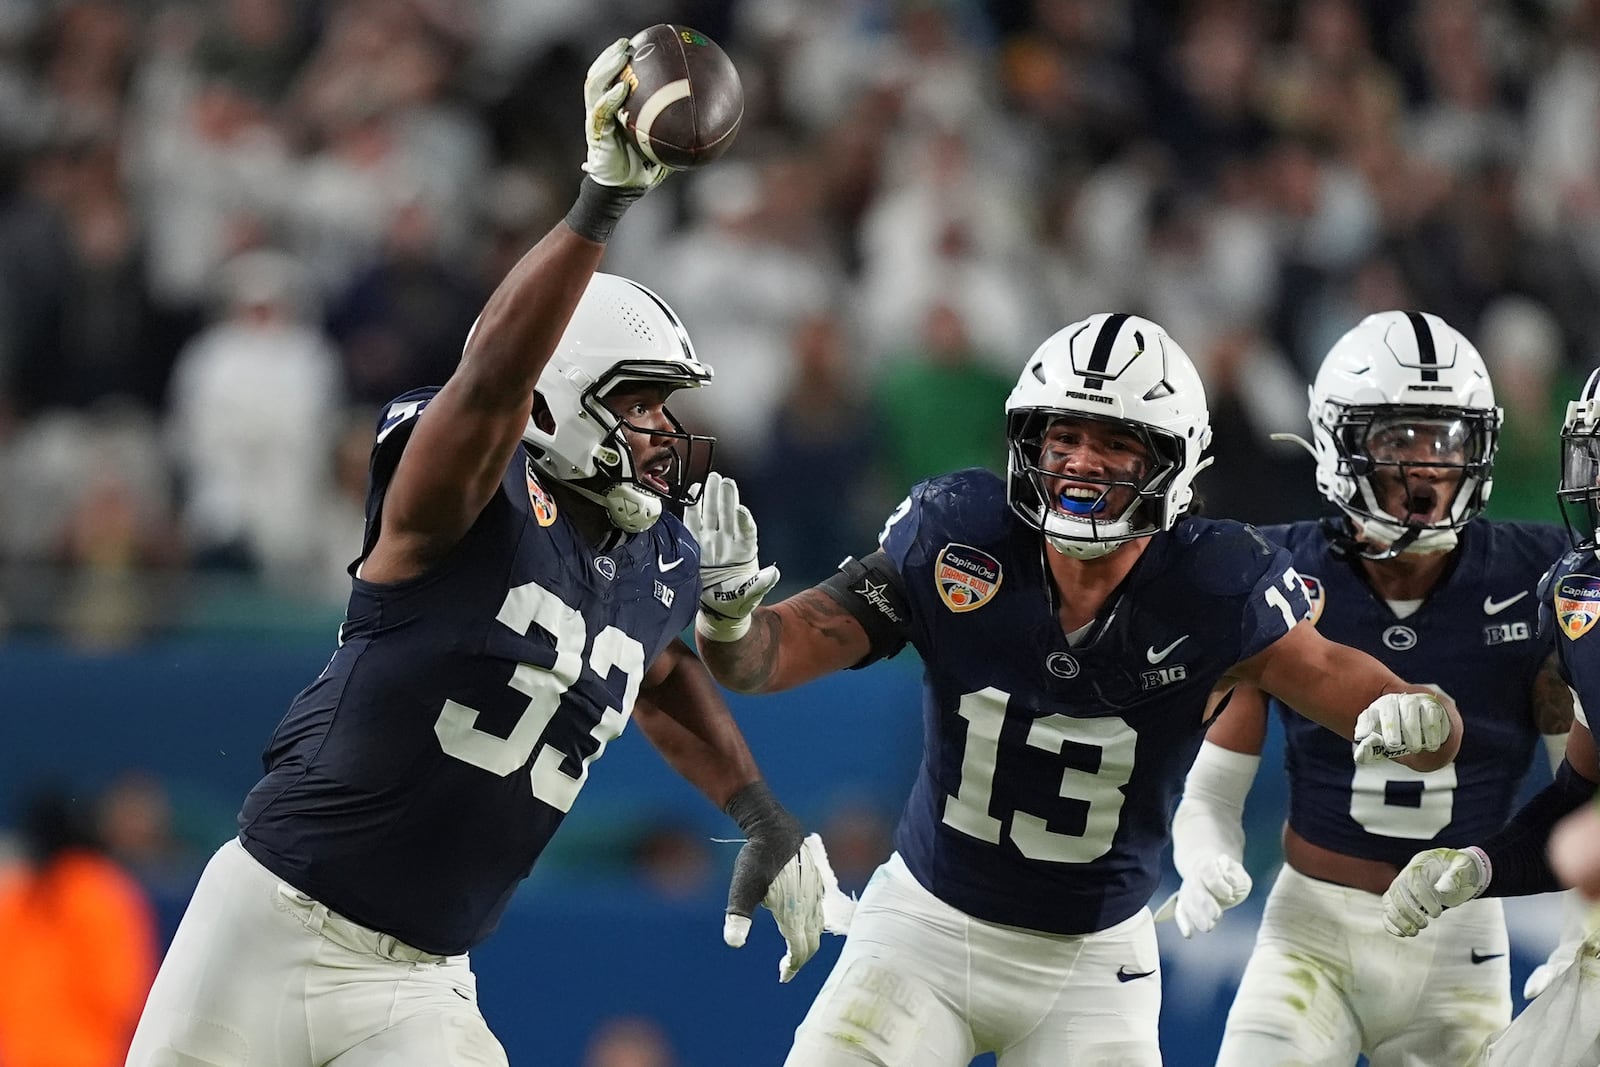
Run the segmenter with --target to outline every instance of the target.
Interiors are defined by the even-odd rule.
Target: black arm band
[[[606,243],[624,212],[648,190],[642,187],[612,187],[600,185],[587,175],[582,179],[577,199],[565,217],[566,224],[580,236],[598,243]]]
[[[1518,896],[1556,891],[1562,888],[1550,868],[1547,857],[1547,848],[1552,827],[1564,816],[1580,807],[1594,795],[1597,785],[1579,774],[1565,759],[1558,769],[1552,783],[1537,794],[1515,814],[1507,825],[1480,845],[1491,864],[1491,880],[1483,895],[1493,897]]]
[[[869,554],[863,562],[848,556],[836,572],[818,586],[861,624],[871,643],[869,654],[848,669],[859,669],[879,660],[894,656],[905,646],[911,613],[901,578],[884,553],[880,550]]]

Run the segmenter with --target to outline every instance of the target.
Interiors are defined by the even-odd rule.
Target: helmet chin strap
[[[612,524],[626,533],[635,534],[649,529],[658,521],[662,513],[662,501],[660,497],[627,483],[615,483],[603,493],[598,493],[574,482],[568,482],[568,486],[580,495],[604,507]]]
[[[1373,519],[1352,518],[1358,540],[1364,545],[1361,553],[1364,558],[1375,561],[1392,559],[1405,554],[1434,554],[1453,550],[1458,542],[1457,530],[1451,529],[1428,529],[1415,525],[1405,525]]]
[[[1047,534],[1046,539],[1053,549],[1064,555],[1081,560],[1100,558],[1110,553],[1122,545],[1124,541],[1090,541],[1078,540]]]

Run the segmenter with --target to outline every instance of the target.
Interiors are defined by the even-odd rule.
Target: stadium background
[[[676,178],[630,211],[605,265],[654,287],[679,311],[718,381],[684,413],[721,439],[716,465],[739,479],[789,590],[811,583],[864,545],[912,480],[957,466],[1003,464],[1000,404],[1025,354],[1058,326],[1103,308],[1138,311],[1165,323],[1202,369],[1214,414],[1217,464],[1199,480],[1208,513],[1265,522],[1318,513],[1307,458],[1267,435],[1304,429],[1305,383],[1331,340],[1368,312],[1396,307],[1435,310],[1478,342],[1508,415],[1490,515],[1552,520],[1560,407],[1600,351],[1600,4],[1589,0],[683,0],[206,0],[0,0],[0,802],[0,828],[38,788],[66,786],[150,891],[169,932],[203,858],[226,834],[271,725],[327,656],[358,531],[361,482],[375,405],[411,385],[442,380],[492,283],[567,207],[580,161],[579,86],[588,59],[611,38],[664,19],[696,26],[726,46],[744,74],[749,108],[737,148],[712,169]],[[831,945],[791,987],[772,980],[780,947],[770,925],[740,954],[717,938],[730,828],[629,733],[610,748],[555,846],[478,959],[485,1009],[516,1063],[616,1064],[621,1033],[683,1065],[775,1063],[837,949]],[[919,740],[914,657],[735,708],[779,793],[824,834],[848,881],[871,869],[911,778]],[[1163,929],[1168,1064],[1208,1064],[1263,893],[1206,939],[1185,945]],[[1249,865],[1263,888],[1274,867],[1283,788],[1270,754],[1251,801]],[[1558,910],[1543,898],[1513,904],[1517,983],[1553,942]]]

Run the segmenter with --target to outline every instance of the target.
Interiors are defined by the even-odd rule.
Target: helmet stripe
[[[1581,393],[1580,400],[1585,401],[1595,400],[1598,392],[1600,392],[1600,367],[1591,372]]]
[[[1107,318],[1097,336],[1084,372],[1086,388],[1097,390],[1102,388],[1104,373],[1108,365],[1112,347],[1123,325],[1130,315],[1126,313],[1113,313]]]
[[[1405,311],[1415,333],[1420,361],[1423,366],[1422,373],[1422,382],[1437,382],[1439,378],[1437,369],[1438,359],[1431,329],[1424,315],[1418,312]]]

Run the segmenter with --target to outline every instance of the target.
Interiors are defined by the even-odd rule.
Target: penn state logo
[[[1309,575],[1301,574],[1300,579],[1302,587],[1311,605],[1311,612],[1308,618],[1312,625],[1316,624],[1322,614],[1325,604],[1325,588],[1320,579]]]
[[[1000,563],[993,556],[973,547],[955,543],[945,545],[934,563],[933,574],[939,596],[951,611],[959,613],[971,611],[988,602],[1001,584],[1002,570]]]
[[[615,561],[609,557],[605,556],[600,556],[595,559],[594,564],[595,568],[600,575],[609,581],[615,578],[617,570]]]
[[[1063,652],[1055,652],[1048,656],[1045,663],[1046,668],[1051,674],[1064,679],[1070,679],[1078,675],[1080,671],[1080,664],[1070,655]]]
[[[1575,641],[1593,628],[1600,617],[1600,578],[1584,574],[1570,574],[1557,584],[1553,594],[1553,607],[1560,626],[1569,639]]]
[[[531,459],[526,463],[526,480],[530,501],[535,519],[540,527],[549,527],[556,521],[557,509],[554,499],[537,481]]]
[[[1386,647],[1395,651],[1406,651],[1414,647],[1418,641],[1418,637],[1415,631],[1408,626],[1400,625],[1394,625],[1387,628],[1383,633],[1381,639]]]

